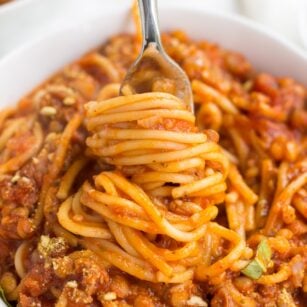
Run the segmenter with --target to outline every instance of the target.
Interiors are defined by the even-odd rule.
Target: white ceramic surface
[[[307,51],[307,0],[300,0],[300,9],[298,23],[298,28],[301,39],[304,46]]]
[[[86,22],[83,21],[72,26],[50,33],[44,37],[28,43],[11,53],[0,61],[0,107],[15,104],[17,100],[62,67],[76,59],[87,51],[104,42],[110,35],[132,29],[129,14],[128,6],[113,4],[109,5],[95,17]],[[191,1],[179,3],[173,0],[160,2],[161,11],[160,16],[162,30],[183,29],[191,36],[197,39],[202,38],[214,41],[224,46],[241,52],[247,56],[258,70],[270,72],[274,74],[291,76],[307,85],[307,55],[298,48],[275,34],[269,33],[267,29],[245,19],[233,16],[207,11],[205,7],[195,4]]]
[[[292,41],[298,44],[302,45],[302,40],[299,31],[300,24],[299,23],[299,15],[302,9],[302,5],[306,4],[307,0],[237,0],[241,5],[242,13],[246,16],[256,21],[261,23]],[[305,34],[307,30],[305,27]]]
[[[0,61],[0,105],[12,104],[19,98],[66,64],[77,58],[90,49],[105,41],[108,36],[126,30],[129,19],[129,6],[111,4],[99,13],[99,17],[84,21],[51,33],[35,41],[27,43],[4,58]],[[176,3],[172,1],[160,1],[161,10],[160,17],[162,29],[167,30],[178,28],[185,29],[193,38],[203,38],[215,41],[228,48],[240,51],[248,57],[258,70],[270,72],[274,74],[291,76],[307,84],[307,55],[298,48],[275,34],[269,32],[264,28],[243,18],[207,11],[204,7],[184,2]]]
[[[0,58],[13,50],[17,47],[31,40],[44,36],[51,31],[65,27],[68,25],[73,25],[89,18],[93,18],[99,16],[101,11],[105,10],[106,6],[115,5],[128,7],[132,5],[133,0],[40,0],[15,0],[7,4],[0,6]],[[194,5],[196,4],[203,7],[231,13],[237,12],[237,0],[192,0]],[[175,4],[182,2],[186,2],[186,0],[159,0],[159,3],[167,1],[168,3],[172,2]]]

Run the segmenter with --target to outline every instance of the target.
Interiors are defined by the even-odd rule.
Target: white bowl
[[[0,58],[14,49],[19,46],[30,40],[45,36],[50,31],[63,28],[70,24],[80,23],[80,21],[100,15],[100,12],[105,10],[105,7],[116,3],[117,6],[131,6],[132,0],[116,0],[114,1],[106,0],[19,0],[15,0],[0,6]],[[194,4],[199,4],[208,8],[218,9],[219,11],[236,12],[237,6],[236,7],[237,0],[193,0]],[[186,2],[186,0],[175,0],[178,2]]]
[[[178,2],[174,0],[162,0],[160,4],[160,20],[162,30],[183,29],[192,37],[196,39],[206,39],[217,42],[223,46],[240,52],[247,56],[257,70],[284,76],[290,76],[307,85],[307,55],[297,47],[275,34],[269,32],[266,28],[241,17],[232,16],[211,11],[207,11],[206,7],[192,1],[184,1]],[[85,24],[84,20],[78,24],[50,33],[44,37],[29,43],[11,53],[0,61],[0,107],[16,104],[17,100],[41,83],[47,78],[65,65],[73,61],[89,50],[104,42],[111,35],[132,29],[129,14],[129,5],[113,4],[109,2],[98,18],[88,20]]]
[[[194,5],[192,1],[188,3],[171,1],[160,1],[160,16],[161,26],[163,30],[182,28],[190,35],[195,38],[209,39],[231,49],[239,51],[248,57],[256,68],[260,71],[266,71],[278,75],[291,76],[307,85],[307,55],[294,45],[275,34],[271,33],[266,29],[241,17],[206,11],[200,4]],[[20,97],[32,89],[66,64],[74,60],[87,51],[97,46],[103,42],[111,35],[122,31],[126,31],[129,19],[129,7],[125,5],[116,5],[108,4],[99,17],[50,33],[44,37],[25,45],[11,53],[0,61],[0,106],[11,104],[15,103]]]
[[[187,2],[165,1],[160,1],[160,18],[162,30],[168,30],[182,28],[195,39],[203,38],[216,42],[227,48],[239,51],[248,57],[257,70],[269,72],[277,75],[290,76],[302,82],[307,84],[307,55],[297,47],[275,34],[269,32],[266,28],[241,17],[227,15],[207,10],[199,4],[195,4],[191,1]],[[127,30],[129,22],[129,5],[108,4],[98,18],[92,19],[48,34],[44,37],[29,43],[11,53],[0,61],[0,106],[13,104],[21,97],[62,67],[76,59],[86,52],[102,43],[111,35]]]

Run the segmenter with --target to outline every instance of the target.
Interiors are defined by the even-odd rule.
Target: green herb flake
[[[256,259],[254,259],[242,270],[241,271],[243,274],[252,279],[259,279],[263,273],[263,269],[262,267]]]
[[[263,264],[264,269],[266,270],[270,262],[272,255],[272,253],[269,245],[266,239],[263,239],[259,244],[257,248],[256,255],[256,259],[262,264]]]
[[[271,250],[266,239],[263,239],[259,244],[257,248],[256,253],[255,259],[249,262],[249,263],[241,272],[245,275],[253,279],[259,279],[264,272],[266,272],[267,268],[269,265],[271,260],[272,254]]]
[[[8,307],[12,307],[12,306],[7,300],[5,296],[4,291],[1,287],[0,285],[0,301],[2,298],[3,303]]]

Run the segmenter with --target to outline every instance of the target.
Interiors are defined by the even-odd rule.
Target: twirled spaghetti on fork
[[[224,200],[226,187],[225,179],[229,169],[229,163],[216,142],[218,137],[213,131],[199,132],[195,125],[195,118],[185,107],[184,103],[174,96],[166,93],[146,93],[112,98],[98,102],[91,102],[86,105],[86,123],[91,135],[87,140],[90,152],[106,163],[115,167],[114,171],[103,172],[94,177],[93,183],[86,182],[75,196],[69,198],[61,206],[58,213],[59,221],[63,227],[86,238],[82,241],[85,246],[99,254],[104,260],[138,278],[154,282],[166,282],[175,283],[182,282],[191,279],[195,273],[202,279],[216,275],[228,268],[239,259],[245,248],[244,241],[234,232],[210,222],[217,216],[218,210],[216,206]],[[209,256],[204,247],[204,241],[211,233],[232,243],[229,253],[215,263],[205,268]],[[98,226],[94,220],[86,214],[84,208],[90,208],[95,214],[95,220],[101,217],[99,234],[95,230]],[[73,220],[73,215],[80,213],[81,226]]]

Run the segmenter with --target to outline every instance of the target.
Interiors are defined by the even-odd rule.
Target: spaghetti
[[[203,237],[217,228],[208,222],[216,217],[218,209],[213,205],[223,202],[226,188],[225,180],[228,170],[228,161],[223,155],[218,145],[204,134],[198,132],[194,125],[194,118],[179,99],[166,93],[151,93],[114,98],[100,102],[91,102],[85,106],[86,110],[87,127],[93,134],[86,141],[92,153],[103,159],[106,163],[116,166],[118,172],[103,172],[94,178],[94,185],[87,183],[81,188],[78,206],[89,208],[102,217],[109,231],[101,236],[96,230],[96,238],[107,239],[112,238],[111,242],[90,241],[100,246],[102,258],[138,278],[154,282],[164,282],[177,283],[191,279],[196,268],[202,265],[202,258],[196,255],[203,254]],[[206,270],[216,275],[215,267],[222,266],[226,268],[239,258],[244,249],[244,242],[233,232],[226,229],[215,232],[218,237],[236,242],[231,260],[221,259]],[[74,233],[80,234],[81,228],[87,223],[86,216],[82,216],[82,225],[73,224],[73,198],[61,205],[58,214],[60,225]],[[162,248],[155,240],[158,234],[161,240],[170,240],[170,244],[175,244],[179,247],[174,250],[171,246]],[[86,237],[94,237],[89,227],[81,234]],[[205,279],[205,273],[197,273],[201,278]],[[85,245],[91,248],[85,239]],[[151,239],[145,235],[150,233]],[[117,247],[112,241],[117,241]]]
[[[305,306],[307,288],[306,267],[307,200],[306,135],[306,88],[289,78],[277,78],[267,74],[254,72],[243,56],[204,41],[194,42],[182,32],[177,31],[162,37],[168,54],[180,64],[191,80],[196,108],[195,116],[188,111],[182,101],[172,95],[166,84],[156,84],[155,92],[118,97],[119,85],[137,54],[139,36],[121,35],[112,38],[98,50],[89,53],[53,77],[20,101],[17,107],[3,110],[0,115],[0,286],[9,301],[18,301],[20,306],[208,306]]]

